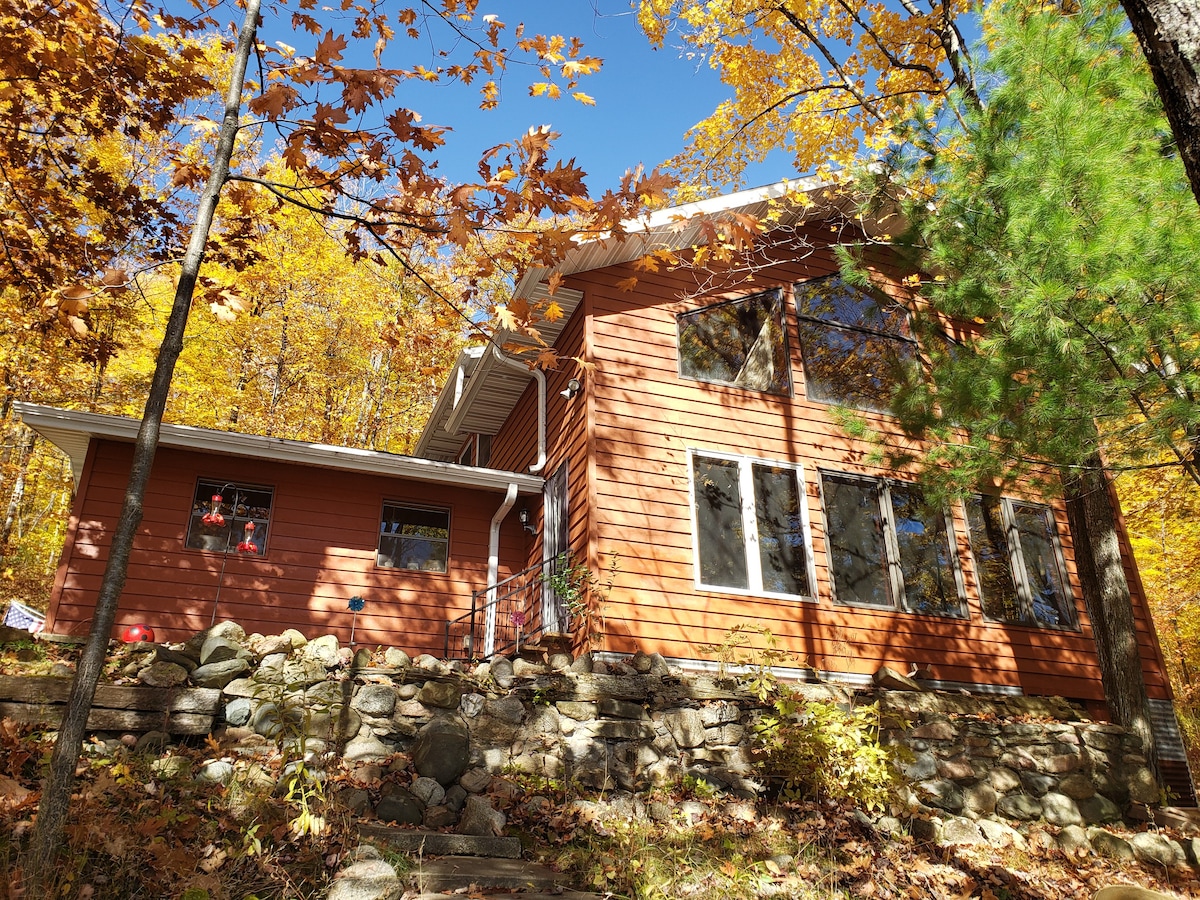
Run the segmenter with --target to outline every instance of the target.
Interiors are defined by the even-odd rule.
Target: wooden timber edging
[[[99,684],[97,688],[87,723],[87,729],[102,731],[161,731],[173,734],[208,734],[212,729],[214,717],[220,708],[221,690],[206,688],[158,688],[141,685],[117,685]],[[51,676],[0,676],[0,717],[26,723],[59,725],[71,690],[72,678]]]

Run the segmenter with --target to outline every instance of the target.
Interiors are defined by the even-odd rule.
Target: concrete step
[[[418,891],[432,894],[470,888],[480,891],[495,890],[519,890],[527,892],[521,896],[553,894],[562,888],[559,875],[541,864],[520,860],[459,856],[424,861],[414,871]]]
[[[360,837],[383,843],[403,852],[427,856],[489,857],[507,859],[517,859],[521,852],[520,841],[514,837],[486,837],[443,833],[367,823],[359,825]]]

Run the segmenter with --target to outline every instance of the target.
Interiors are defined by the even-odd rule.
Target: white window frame
[[[1014,620],[988,616],[984,602],[984,586],[980,578],[980,568],[970,530],[969,510],[964,507],[964,519],[967,523],[969,553],[978,591],[981,614],[986,622],[1005,625],[1040,629],[1077,632],[1082,630],[1075,595],[1068,574],[1061,542],[1059,523],[1053,507],[1047,503],[1018,497],[988,495],[1000,501],[1001,520],[1008,546],[1009,573],[1013,579],[1022,618]],[[1054,552],[1054,560],[1065,596],[1067,622],[1060,624],[1044,622],[1038,619],[1034,613],[1033,590],[1028,581],[1023,549],[1013,504],[1042,509],[1049,515],[1051,544]],[[970,500],[983,499],[984,494],[972,494]]]
[[[948,613],[924,612],[910,607],[908,600],[900,557],[899,539],[891,493],[892,486],[917,487],[910,483],[878,476],[870,476],[827,469],[818,469],[818,483],[821,494],[821,504],[827,531],[829,526],[829,515],[825,500],[824,477],[828,477],[878,486],[881,520],[884,524],[884,540],[891,604],[887,606],[839,599],[837,594],[834,562],[827,546],[830,591],[835,603],[842,606],[886,611],[891,610],[914,615],[923,615],[962,620],[969,619],[969,607],[952,511],[948,507],[942,510],[946,525],[948,544],[946,548],[951,564],[959,606],[958,614]]]
[[[696,589],[726,594],[798,601],[816,602],[816,572],[806,483],[803,464],[697,448],[688,448],[689,505],[692,533],[694,582]],[[695,476],[695,461],[699,457],[738,463],[738,481],[741,498],[741,510],[749,588],[742,588],[707,584],[702,581]],[[796,473],[800,504],[800,514],[806,558],[806,571],[810,594],[805,595],[767,591],[762,588],[762,569],[753,482],[752,468],[755,464],[790,470]]]

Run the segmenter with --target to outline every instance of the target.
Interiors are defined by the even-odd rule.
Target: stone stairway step
[[[517,859],[521,852],[520,840],[514,837],[487,837],[427,831],[364,823],[359,826],[360,837],[383,842],[400,851],[428,856],[485,857],[507,859]]]
[[[427,893],[444,892],[473,887],[480,891],[505,889],[550,894],[560,887],[560,876],[545,866],[536,863],[520,860],[459,856],[424,861],[413,873],[416,877],[418,890]]]
[[[537,892],[533,893],[522,892],[516,893],[506,891],[498,894],[482,893],[471,894],[471,900],[604,900],[608,896],[594,893],[567,891],[556,893]],[[423,893],[408,900],[447,900],[455,895],[444,893]]]

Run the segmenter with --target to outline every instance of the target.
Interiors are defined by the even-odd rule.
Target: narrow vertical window
[[[708,585],[739,588],[749,588],[740,480],[739,464],[735,461],[697,457],[694,464],[695,509],[701,583]]]
[[[953,539],[945,511],[928,505],[919,491],[912,486],[893,483],[889,485],[899,562],[904,586],[904,604],[912,612],[957,616],[962,614],[962,605]]]
[[[827,539],[834,584],[834,593],[839,602],[883,606],[894,606],[888,585],[887,560],[879,486],[874,482],[834,476],[822,476],[828,526]]]

